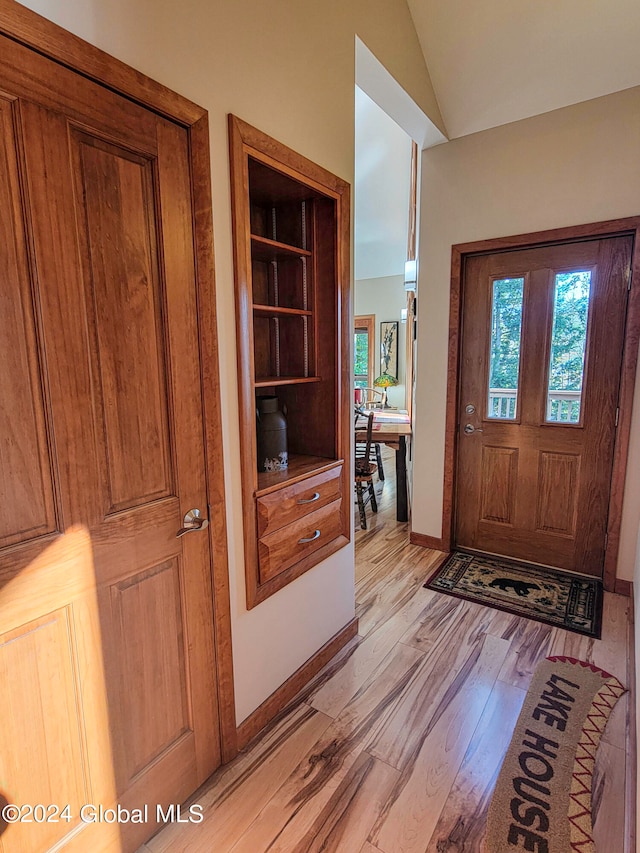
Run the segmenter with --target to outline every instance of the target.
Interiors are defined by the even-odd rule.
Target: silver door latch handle
[[[176,539],[190,532],[205,529],[209,524],[209,520],[201,515],[200,509],[195,508],[188,511],[183,518],[183,527],[176,533]]]
[[[484,430],[475,428],[472,424],[468,423],[464,426],[463,430],[466,435],[470,435],[476,432],[484,432],[482,431]]]

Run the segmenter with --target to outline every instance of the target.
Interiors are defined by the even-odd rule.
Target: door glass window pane
[[[556,423],[578,423],[580,418],[584,373],[591,280],[591,271],[556,274],[555,281],[554,308],[546,412],[546,421]]]
[[[511,420],[516,418],[520,359],[524,277],[499,279],[493,281],[489,383],[487,417],[492,418]]]

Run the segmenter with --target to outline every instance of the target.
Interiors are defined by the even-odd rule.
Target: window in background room
[[[362,315],[354,317],[354,387],[359,388],[371,388],[373,384],[375,364],[375,315]]]

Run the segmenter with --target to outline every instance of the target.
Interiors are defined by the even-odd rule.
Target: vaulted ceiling
[[[462,0],[407,0],[409,5],[449,137],[454,138],[591,99],[640,84],[640,0]]]

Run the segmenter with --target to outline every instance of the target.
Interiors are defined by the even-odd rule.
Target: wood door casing
[[[367,377],[367,385],[369,388],[373,387],[373,381],[375,377],[375,361],[376,357],[375,336],[375,315],[369,314],[367,315],[359,315],[354,317],[354,333],[363,332],[367,335],[368,342]]]
[[[632,238],[624,237],[468,257],[466,262],[462,312],[462,337],[455,534],[456,545],[595,575],[602,575],[622,357]],[[577,424],[547,423],[545,409],[555,273],[575,269],[592,270],[591,296],[581,423]],[[488,375],[488,329],[490,325],[492,281],[517,275],[525,280],[519,390],[519,411],[514,421],[487,417]],[[477,432],[466,436],[462,428],[469,422]],[[464,410],[471,403],[478,411],[470,416]]]
[[[11,803],[70,803],[71,822],[13,825],[0,837],[1,853],[42,852],[58,842],[64,850],[132,850],[155,830],[155,804],[181,803],[220,763],[209,539],[206,532],[175,538],[185,512],[193,507],[207,510],[189,146],[185,129],[3,38],[0,69],[0,124],[0,189],[2,193],[0,266],[3,270],[0,387],[7,406],[0,417],[3,510],[0,537],[0,668],[7,714],[0,738],[0,791]],[[86,802],[112,807],[117,802],[129,809],[151,804],[148,823],[116,826],[81,822],[78,809]]]

